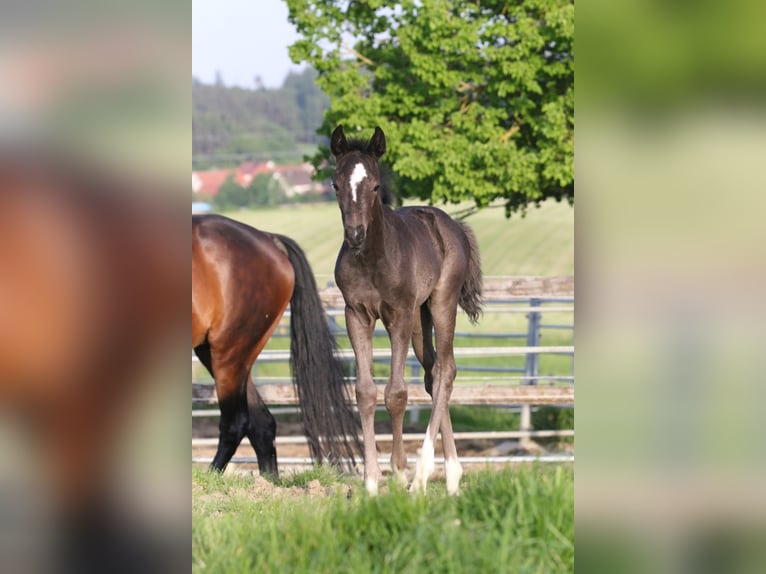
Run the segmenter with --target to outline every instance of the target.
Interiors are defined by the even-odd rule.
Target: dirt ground
[[[339,484],[327,487],[323,487],[318,480],[312,480],[305,486],[284,487],[276,485],[258,474],[258,472],[240,468],[232,472],[237,474],[252,475],[254,484],[247,488],[238,488],[226,493],[220,492],[204,493],[202,487],[197,484],[193,484],[192,495],[199,503],[214,502],[234,497],[249,500],[259,500],[279,498],[302,498],[307,496],[314,498],[328,497],[340,492],[349,498],[352,494],[354,487],[347,484]]]

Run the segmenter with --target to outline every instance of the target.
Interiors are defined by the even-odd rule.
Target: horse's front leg
[[[405,315],[401,313],[386,318],[386,327],[390,337],[392,357],[391,362],[391,374],[385,389],[385,404],[392,422],[392,433],[393,437],[391,463],[393,473],[397,480],[405,485],[409,482],[405,474],[407,462],[403,441],[403,421],[408,399],[408,392],[404,377],[406,359],[413,327],[411,314]]]
[[[372,366],[372,341],[375,319],[365,314],[355,312],[351,307],[346,307],[345,313],[347,329],[351,345],[354,351],[356,362],[356,396],[362,427],[364,447],[364,478],[367,491],[372,495],[377,494],[379,481],[382,477],[377,460],[377,452],[375,439],[374,418],[377,400],[377,390],[373,379]]]

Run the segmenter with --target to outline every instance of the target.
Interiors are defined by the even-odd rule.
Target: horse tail
[[[482,311],[482,290],[483,284],[480,257],[477,241],[475,235],[469,226],[459,221],[459,223],[467,239],[468,249],[468,266],[465,280],[461,288],[458,302],[460,306],[466,313],[473,324],[476,324]]]
[[[290,304],[291,308],[290,330],[291,334],[291,364],[294,384],[299,400],[305,432],[313,459],[320,464],[324,458],[332,464],[342,467],[341,459],[346,458],[350,460],[350,469],[355,465],[354,448],[362,452],[358,436],[358,427],[346,389],[342,364],[335,355],[337,347],[324,312],[312,270],[302,250],[292,238],[274,234],[275,238],[284,246],[295,273],[295,285]]]

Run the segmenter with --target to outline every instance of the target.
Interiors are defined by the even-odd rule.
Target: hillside
[[[281,87],[276,89],[228,87],[220,83],[209,85],[192,79],[192,119],[193,139],[192,143],[193,167],[199,169],[214,167],[232,167],[242,162],[255,160],[294,163],[301,161],[304,153],[313,153],[319,140],[316,131],[321,124],[323,114],[329,103],[328,98],[315,84],[316,73],[309,67],[300,72],[290,72]]]

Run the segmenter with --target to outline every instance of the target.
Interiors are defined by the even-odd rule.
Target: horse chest
[[[336,282],[343,296],[347,306],[362,315],[377,318],[381,318],[385,307],[389,306],[394,299],[391,287],[387,285],[382,285],[379,274],[350,265],[351,266],[340,266],[336,273]]]

